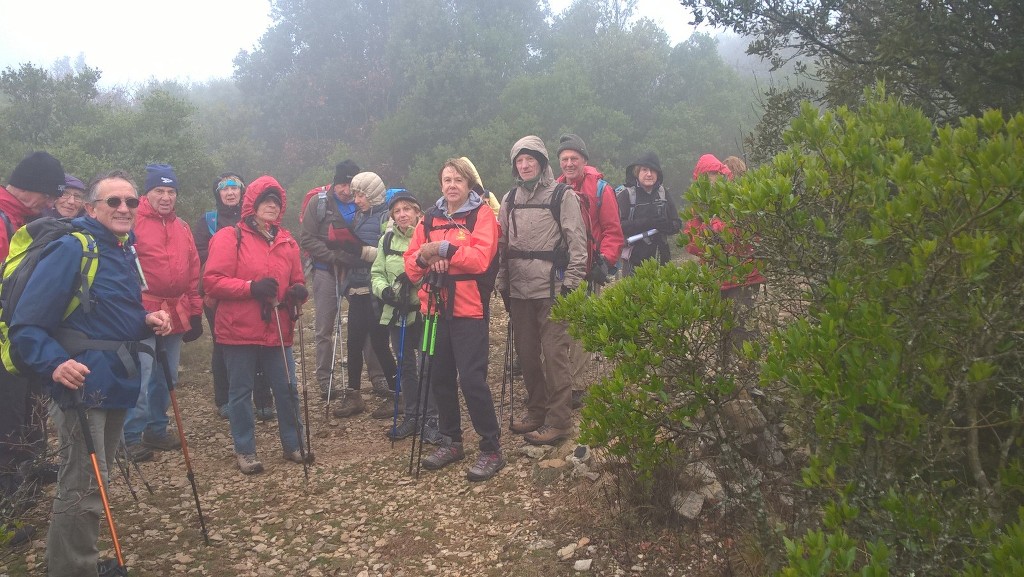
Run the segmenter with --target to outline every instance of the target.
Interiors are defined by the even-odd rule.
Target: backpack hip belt
[[[152,348],[138,341],[124,341],[91,339],[84,333],[75,329],[60,328],[52,332],[52,336],[72,357],[87,350],[116,351],[117,356],[126,370],[129,377],[134,377],[139,374],[138,367],[133,357],[132,352],[153,354]]]

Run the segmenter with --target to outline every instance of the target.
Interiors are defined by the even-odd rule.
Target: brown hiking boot
[[[561,442],[571,437],[571,429],[562,429],[547,425],[544,425],[536,430],[525,434],[523,439],[528,443],[532,445],[553,445]]]
[[[511,424],[510,429],[514,434],[525,434],[536,430],[544,424],[544,421],[542,417],[533,417],[528,414],[525,418],[516,420]]]
[[[340,405],[332,411],[333,417],[345,418],[360,414],[365,411],[366,407],[359,390],[350,389],[346,389]]]
[[[250,454],[236,454],[237,462],[240,470],[243,474],[250,475],[260,473],[264,470],[262,464],[258,459],[255,453]]]
[[[386,399],[379,404],[373,411],[370,416],[374,419],[392,419],[395,413],[395,402],[392,394],[391,398]],[[402,416],[404,413],[404,402],[403,395],[399,394],[397,414]]]

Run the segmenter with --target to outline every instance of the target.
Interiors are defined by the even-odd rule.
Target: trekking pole
[[[503,420],[504,401],[506,390],[506,386],[509,380],[511,373],[512,339],[511,330],[511,320],[509,320],[507,326],[507,336],[502,381],[499,404],[499,414],[498,418],[499,426],[499,438],[500,436],[500,427]],[[511,406],[510,413],[511,415]]]
[[[127,464],[123,462],[119,454],[119,450],[115,449],[114,458],[117,466],[132,496],[134,501],[138,502],[139,500],[138,496],[129,478],[129,470]]]
[[[416,477],[418,478],[422,461],[423,437],[426,421],[426,407],[428,403],[430,388],[430,378],[435,345],[440,303],[440,286],[431,283],[428,298],[428,305],[421,348],[423,359],[420,374],[420,395],[417,412],[424,414],[424,418],[420,424],[418,435],[414,435],[411,448],[409,472],[412,473],[412,463],[414,455],[417,451],[417,437],[419,437],[419,443],[416,470]]]
[[[397,427],[398,405],[401,392],[402,374],[402,367],[404,360],[404,346],[407,323],[407,314],[403,306],[395,308],[401,316],[400,323],[400,334],[397,361],[396,380],[394,401],[393,422],[391,438],[391,448],[394,448]],[[408,290],[404,282],[399,294],[399,305],[406,303],[408,295]]]
[[[341,329],[341,310],[340,283],[338,279],[336,270],[332,268],[334,272],[335,282],[335,302],[337,306],[335,322],[335,329],[333,337],[331,363],[329,378],[328,382],[327,399],[325,414],[325,419],[329,421],[331,416],[330,405],[333,394],[333,384],[337,359]]]
[[[162,367],[168,389],[182,451],[186,467],[186,475],[191,487],[195,502],[203,539],[205,544],[209,547],[209,539],[200,502],[196,483],[182,421],[180,409],[176,396],[176,384],[173,379],[171,370],[162,338],[157,336],[155,353]]]
[[[117,570],[118,574],[124,576],[128,575],[121,549],[105,486],[104,480],[101,473],[93,439],[84,407],[82,403],[82,394],[80,389],[76,389],[72,395],[74,408],[77,413],[85,444],[92,464],[109,529],[118,565]]]
[[[299,326],[299,337],[300,359],[302,374],[302,397],[305,422],[306,450],[307,454],[312,454],[310,430],[311,423],[309,415],[308,395],[305,356],[304,337],[304,329],[301,317],[301,307],[296,305],[296,312],[295,316]]]
[[[297,392],[297,383],[293,383],[286,352],[286,348],[284,343],[282,327],[280,319],[280,304],[276,300],[271,303],[275,315],[277,330],[279,338],[285,376],[288,381],[289,403],[292,409],[292,415],[295,420],[295,424],[297,428],[301,426],[297,404],[298,393]],[[301,435],[299,441],[299,451],[302,462],[305,480],[308,484],[309,476],[307,458],[308,454],[312,459],[312,455],[307,453],[301,441]],[[294,398],[292,397],[293,385],[296,389]]]
[[[137,475],[138,475],[147,491],[151,495],[155,494],[151,486],[148,482],[138,464],[127,451],[127,447],[122,433],[120,441],[119,449],[124,452],[126,460],[131,464]]]
[[[515,355],[514,342],[514,329],[510,318],[508,325],[508,341],[514,343],[509,351],[509,373],[510,387],[509,391],[510,405],[510,419],[509,424],[510,430],[514,419],[514,398],[515,382],[513,374],[514,370]]]

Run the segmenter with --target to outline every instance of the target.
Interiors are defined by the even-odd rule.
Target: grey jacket
[[[501,233],[499,244],[500,261],[496,287],[500,291],[507,291],[512,298],[527,299],[553,298],[559,294],[563,286],[571,290],[576,288],[585,276],[587,259],[587,235],[578,198],[573,190],[566,190],[560,206],[560,226],[549,208],[556,186],[545,145],[538,136],[526,136],[515,143],[510,154],[514,177],[521,183],[514,166],[516,157],[525,150],[537,151],[545,160],[539,181],[532,190],[519,185],[515,190],[515,207],[509,202],[510,192],[503,198],[498,217]],[[509,251],[528,252],[544,252],[567,246],[568,260],[563,271],[549,260],[511,256]],[[533,209],[521,205],[541,205]]]

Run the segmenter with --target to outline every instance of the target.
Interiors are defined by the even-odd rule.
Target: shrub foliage
[[[747,346],[746,353],[760,370],[760,387],[782,400],[789,446],[806,447],[811,457],[797,480],[808,496],[799,519],[786,530],[787,575],[977,574],[1019,572],[1022,544],[1018,510],[1024,503],[1024,461],[1021,457],[1024,359],[1024,116],[991,111],[961,120],[957,127],[937,127],[919,111],[887,96],[881,86],[868,91],[860,108],[823,112],[806,104],[785,136],[786,150],[739,182],[697,182],[687,195],[699,215],[725,215],[733,224],[728,242],[706,246],[710,269],[688,266],[647,269],[590,300],[574,295],[559,309],[587,346],[619,362],[612,376],[597,387],[585,412],[585,439],[604,444],[646,475],[674,444],[672,433],[685,430],[718,392],[733,390],[736,375],[711,369],[709,350],[729,313],[704,279],[712,269],[749,267],[720,249],[725,244],[750,245],[769,288],[757,316],[772,321],[764,346]]]

